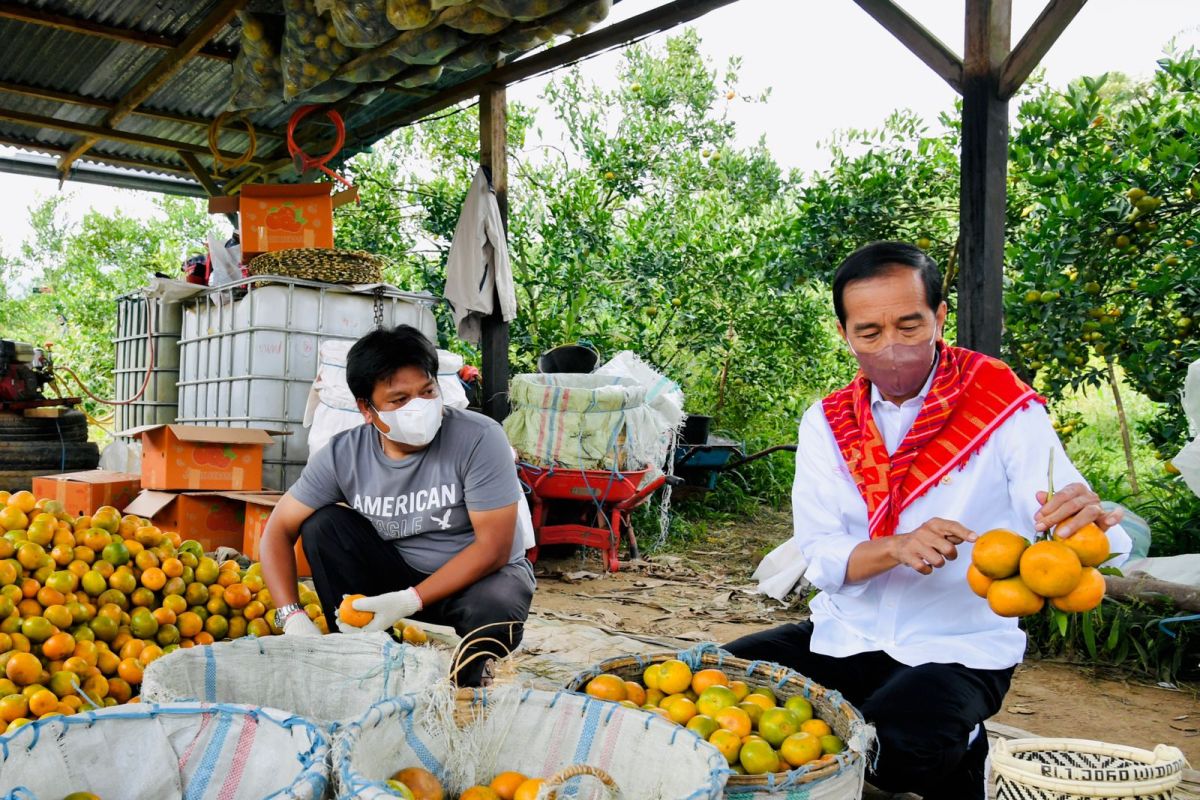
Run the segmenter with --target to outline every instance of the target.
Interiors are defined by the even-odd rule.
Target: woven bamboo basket
[[[250,276],[282,276],[328,283],[355,284],[371,284],[382,282],[382,270],[389,262],[384,257],[364,252],[334,249],[312,248],[300,248],[268,252],[253,258],[246,267]]]
[[[1099,798],[1127,800],[1172,800],[1175,789],[1181,782],[1186,759],[1179,749],[1161,744],[1152,751],[1089,740],[1029,738],[998,741],[991,753],[992,769],[996,776],[996,800],[1095,800]]]
[[[616,674],[627,680],[640,681],[647,666],[673,659],[684,661],[694,670],[711,667],[724,670],[731,678],[743,680],[753,688],[770,687],[781,701],[799,694],[810,701],[817,716],[829,723],[834,732],[847,744],[847,749],[830,761],[802,766],[789,771],[765,775],[730,775],[726,785],[726,796],[769,794],[787,794],[801,790],[814,792],[803,797],[819,797],[818,784],[835,781],[858,784],[854,798],[860,797],[870,751],[874,745],[874,732],[857,710],[836,691],[827,689],[794,671],[774,663],[740,659],[711,645],[702,645],[691,650],[680,652],[622,656],[607,660],[575,676],[566,687],[569,691],[582,692],[589,680],[603,673]]]

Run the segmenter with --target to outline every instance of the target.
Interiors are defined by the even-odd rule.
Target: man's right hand
[[[927,575],[932,573],[934,569],[943,567],[947,561],[951,561],[957,558],[956,546],[965,542],[975,542],[977,535],[957,522],[934,517],[913,531],[905,534],[897,534],[892,537],[892,555],[899,564],[908,566],[920,573]]]
[[[283,630],[284,635],[299,637],[322,636],[321,632],[305,612],[295,612],[284,621]]]

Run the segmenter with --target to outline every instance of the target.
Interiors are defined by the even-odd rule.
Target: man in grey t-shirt
[[[436,351],[426,338],[408,325],[391,330],[378,330],[360,339],[349,352],[346,375],[366,424],[337,435],[310,460],[300,478],[273,511],[260,545],[266,583],[279,608],[278,623],[290,635],[320,634],[297,603],[294,543],[300,536],[331,631],[389,630],[404,617],[454,626],[459,635],[480,642],[465,647],[458,683],[471,687],[485,681],[490,658],[505,655],[481,640],[497,639],[510,651],[519,642],[536,583],[515,531],[517,503],[523,501],[509,444],[499,424],[477,413],[443,408],[436,383]],[[363,594],[352,606],[373,615],[360,629],[332,612],[347,594]],[[483,626],[490,626],[475,636],[467,635]]]

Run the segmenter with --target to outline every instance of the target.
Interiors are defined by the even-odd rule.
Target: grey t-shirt
[[[392,541],[409,566],[431,574],[474,541],[474,532],[467,511],[486,511],[513,505],[522,497],[510,446],[500,424],[476,412],[446,408],[439,433],[426,449],[398,461],[385,456],[377,429],[365,424],[334,436],[325,447],[312,456],[290,494],[301,503],[315,509],[343,501],[370,521],[384,540]],[[520,537],[514,533],[510,564],[525,558]]]

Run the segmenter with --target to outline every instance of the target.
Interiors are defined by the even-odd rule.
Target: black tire
[[[57,441],[60,435],[65,442],[86,442],[88,427],[86,418],[82,412],[70,410],[58,418],[25,417],[19,414],[0,413],[0,442],[23,441]]]
[[[93,469],[98,465],[99,451],[96,443],[84,442],[63,442],[55,441],[0,441],[0,471],[11,470],[38,470],[44,473],[56,472],[66,470],[73,471]]]
[[[0,471],[0,491],[16,492],[24,490],[28,491],[32,489],[32,479],[47,474],[44,470],[12,470],[10,471]]]

